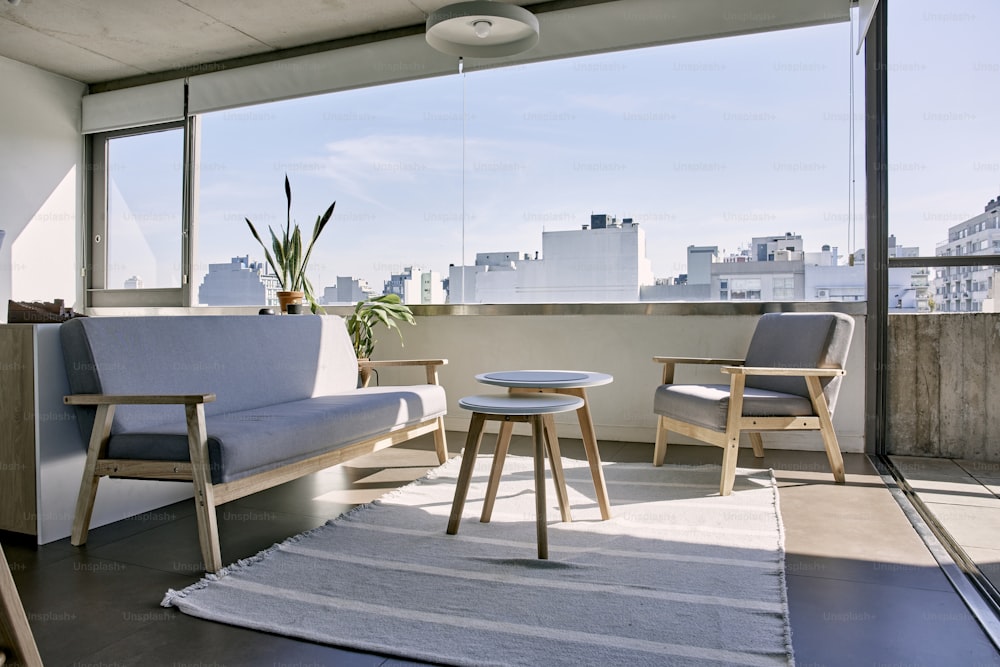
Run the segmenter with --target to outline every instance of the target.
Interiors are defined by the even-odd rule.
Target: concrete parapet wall
[[[895,454],[956,458],[1000,462],[1000,315],[994,313],[957,313],[932,315],[895,315],[889,317],[888,420],[888,450]]]

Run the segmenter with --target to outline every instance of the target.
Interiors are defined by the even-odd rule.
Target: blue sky
[[[804,236],[806,251],[837,245],[842,254],[865,245],[863,219],[851,220],[850,147],[850,68],[863,63],[851,55],[852,27],[845,23],[467,73],[214,113],[203,117],[199,268],[240,255],[263,258],[242,220],[245,215],[261,225],[284,223],[283,174],[288,172],[293,188],[293,218],[306,226],[333,200],[338,202],[332,223],[318,245],[310,273],[316,285],[333,285],[338,274],[364,278],[376,286],[410,264],[447,273],[448,264],[473,263],[476,252],[542,250],[542,230],[578,229],[594,212],[633,218],[645,228],[648,254],[657,278],[685,273],[687,245],[714,245],[733,253],[755,236],[794,232]],[[973,0],[942,5],[924,0],[893,4],[890,43],[890,213],[897,240],[931,255],[949,226],[980,212],[985,201],[1000,194],[1000,99],[1000,70],[991,32],[1000,24],[1000,2]],[[864,214],[862,80],[859,68],[854,80],[858,216]]]

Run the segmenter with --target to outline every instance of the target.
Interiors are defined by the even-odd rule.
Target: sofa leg
[[[434,432],[435,449],[440,463],[443,464],[448,460],[448,452],[444,421],[443,417],[437,417],[437,428]]]
[[[200,549],[206,572],[214,573],[222,568],[221,552],[218,534],[217,517],[211,486],[205,487],[195,483],[195,491],[196,511],[198,524]]]
[[[222,566],[216,511],[207,443],[207,432],[205,423],[204,404],[185,405],[188,433],[189,449],[191,458],[200,546],[205,569],[209,573],[217,572]]]
[[[658,416],[653,462],[654,467],[663,465],[665,458],[667,446],[667,429],[665,424],[665,420],[663,416]]]
[[[109,404],[103,404],[98,406],[88,448],[88,452],[77,501],[71,534],[71,544],[75,546],[81,546],[86,543],[100,477],[96,472],[96,467],[100,459],[106,457],[107,443],[116,406]]]

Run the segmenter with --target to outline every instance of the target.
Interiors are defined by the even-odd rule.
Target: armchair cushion
[[[658,386],[654,396],[654,413],[721,432],[726,430],[730,391],[729,384],[674,384]],[[798,395],[747,387],[744,392],[743,415],[763,417],[772,416],[809,416],[814,413],[809,399]]]

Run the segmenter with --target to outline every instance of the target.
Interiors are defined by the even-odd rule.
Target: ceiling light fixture
[[[539,41],[539,26],[537,18],[529,11],[518,6],[485,0],[478,0],[448,5],[429,14],[426,24],[426,40],[430,46],[446,54],[462,57],[481,58],[509,56],[528,50]]]
[[[477,37],[484,39],[489,36],[493,24],[487,20],[480,19],[473,22],[473,29]]]

